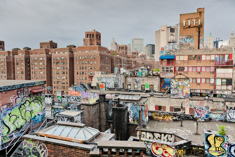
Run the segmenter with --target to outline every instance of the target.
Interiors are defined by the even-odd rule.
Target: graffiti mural
[[[180,47],[182,47],[186,49],[194,49],[194,42],[195,44],[193,36],[181,36],[180,39]]]
[[[146,139],[155,140],[161,141],[164,142],[173,142],[171,143],[175,142],[175,136],[174,134],[164,133],[158,132],[144,131],[145,130],[141,131],[141,137]],[[137,137],[139,137],[139,131],[137,131]]]
[[[97,77],[98,82],[103,83],[104,83],[106,88],[123,88],[122,85],[122,80],[121,75],[116,76],[116,75],[112,77]]]
[[[214,113],[210,113],[209,117],[210,117],[211,120],[216,121],[224,121],[225,119],[225,114],[221,112],[219,113],[220,112],[216,112]]]
[[[190,83],[189,79],[171,79],[171,98],[181,98],[190,97]]]
[[[205,153],[209,155],[210,156],[214,157],[218,156],[222,156],[226,157],[227,156],[228,144],[227,137],[225,136],[215,134],[211,134],[207,133],[205,135]]]
[[[194,113],[195,117],[197,117],[201,119],[201,120],[205,120],[209,119],[209,107],[197,106],[198,107],[194,107]]]
[[[227,112],[227,121],[231,122],[235,122],[235,109],[228,109]]]
[[[155,112],[151,114],[153,115],[152,116],[154,120],[163,121],[176,121],[180,120],[180,116],[178,115],[179,116],[174,116],[167,113],[161,113]]]
[[[151,151],[153,155],[159,157],[159,156],[164,157],[174,157],[176,153],[175,154],[175,149],[173,147],[163,144],[156,143],[152,143],[151,146]]]
[[[25,139],[23,142],[23,156],[38,157],[47,157],[48,155],[48,150],[45,144],[37,141],[33,141],[28,139]]]
[[[127,103],[126,106],[127,104],[129,115],[129,122],[131,123],[135,123],[135,124],[139,123],[139,115],[140,107],[139,105],[135,105],[132,103]],[[143,124],[147,124],[148,120],[148,102],[145,102],[147,103],[143,106],[142,107],[142,122]]]
[[[8,142],[14,138],[21,135],[20,134],[19,132],[22,127],[24,127],[25,123],[32,119],[32,123],[34,127],[37,127],[43,120],[45,116],[45,109],[44,96],[26,97],[19,95],[19,97],[15,99],[15,105],[2,106],[1,109],[1,113],[0,118],[1,116],[1,122],[0,127],[2,131],[1,133],[2,139],[1,143],[3,144]]]
[[[235,144],[231,144],[229,147],[228,156],[229,157],[235,157]]]

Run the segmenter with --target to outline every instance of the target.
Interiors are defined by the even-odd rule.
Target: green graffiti
[[[18,132],[20,129],[27,121],[36,116],[41,112],[44,110],[44,106],[43,99],[44,101],[44,96],[36,96],[38,97],[26,98],[21,99],[20,103],[13,107],[14,108],[8,109],[7,108],[6,113],[2,120],[3,127],[2,136],[5,136],[17,130]],[[8,142],[9,140],[9,138],[5,137],[3,139],[3,143]]]
[[[25,139],[23,142],[23,156],[32,157],[46,157],[48,156],[48,152],[47,148],[45,144],[37,141],[33,141],[28,139]]]

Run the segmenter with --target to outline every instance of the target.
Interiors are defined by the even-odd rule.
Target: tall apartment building
[[[144,40],[140,38],[133,38],[132,41],[132,51],[138,51],[139,54],[144,51]]]
[[[190,85],[191,93],[201,93],[208,94],[212,93],[217,94],[232,94],[233,86],[233,62],[232,58],[233,54],[231,50],[225,51],[213,50],[215,51],[190,50],[181,50],[180,52],[170,56],[164,56],[165,58],[160,58],[161,67],[160,72],[162,81],[163,83],[163,79],[167,78],[171,79],[174,75],[175,76],[179,74],[183,74],[190,78]],[[162,83],[162,89],[164,86]]]
[[[5,45],[4,41],[0,41],[0,51],[5,51]]]
[[[18,50],[18,55],[15,55],[15,80],[29,80],[31,79],[30,70],[30,56],[29,54],[30,48],[25,48],[22,50]]]
[[[155,61],[159,61],[159,57],[162,55],[164,55],[168,54],[173,51],[179,49],[179,29],[179,24],[175,24],[177,25],[171,26],[164,25],[160,27],[160,30],[155,31]]]
[[[180,14],[180,48],[183,49],[195,49],[193,50],[202,49],[204,46],[204,8],[198,8],[196,13],[190,13]]]
[[[53,49],[57,48],[57,43],[56,43],[51,40],[48,42],[40,42],[40,48],[49,49]]]
[[[147,59],[152,59],[154,57],[155,51],[155,45],[153,44],[147,44],[144,49],[144,51],[146,55]]]
[[[36,49],[30,50],[30,64],[31,80],[46,80],[46,87],[51,86],[52,86],[52,68],[51,64],[52,62],[51,57],[51,53],[49,49],[42,48],[40,49]]]
[[[50,49],[51,54],[52,54],[51,58],[52,62],[52,82],[53,94],[56,94],[58,90],[59,91],[64,91],[66,95],[67,93],[68,95],[68,89],[73,83],[74,85],[74,55],[71,48],[59,48],[55,49]]]
[[[14,56],[18,54],[18,50],[14,50],[10,51],[1,51],[0,54],[0,78],[1,80],[5,80],[9,79],[10,80],[14,80],[15,78],[15,61]]]

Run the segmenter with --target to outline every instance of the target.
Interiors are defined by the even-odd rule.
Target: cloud
[[[4,40],[6,43],[6,49],[9,50],[16,47],[22,48],[26,46],[33,48],[39,48],[39,42],[53,40],[58,43],[58,47],[64,47],[70,44],[73,44],[78,46],[82,45],[82,40],[86,31],[94,29],[102,33],[102,45],[108,47],[113,36],[119,44],[127,44],[127,42],[136,37],[143,38],[145,44],[154,43],[154,31],[159,29],[161,25],[173,25],[179,22],[179,14],[191,12],[196,12],[197,7],[205,7],[205,40],[208,38],[210,31],[214,38],[219,37],[224,40],[229,39],[231,31],[235,24],[234,17],[235,11],[234,9],[235,1],[231,0],[224,1],[214,0],[200,0],[196,1],[192,0],[146,0],[148,1],[140,0],[66,0],[20,0],[1,0],[0,11],[0,19],[1,23],[0,36],[0,40]]]

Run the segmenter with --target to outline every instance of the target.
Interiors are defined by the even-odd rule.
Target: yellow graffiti
[[[186,150],[184,149],[178,149],[177,152],[177,157],[182,157],[186,154]]]
[[[223,155],[227,152],[226,151],[222,146],[222,144],[223,144],[225,140],[224,137],[218,136],[215,137],[215,134],[213,134],[207,137],[209,142],[211,146],[208,150],[209,153],[215,156],[218,156]]]
[[[152,149],[153,154],[158,155],[162,155],[164,157],[173,157],[175,155],[175,151],[172,147],[168,147],[170,146],[164,144],[152,143],[151,147],[151,151]]]
[[[173,116],[164,114],[156,113],[152,113],[152,116],[154,120],[165,121],[172,121],[172,117]]]

